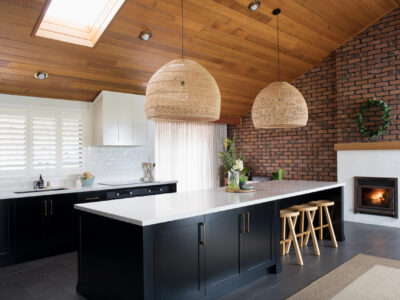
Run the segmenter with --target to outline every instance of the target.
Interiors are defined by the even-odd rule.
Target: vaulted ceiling
[[[205,67],[215,78],[220,87],[222,99],[221,117],[239,117],[251,109],[254,98],[261,89],[277,78],[276,39],[276,19],[271,14],[272,9],[279,7],[283,10],[279,17],[281,60],[281,80],[292,81],[318,64],[334,50],[400,4],[395,0],[262,0],[260,10],[253,12],[247,9],[250,0],[184,0],[184,41],[185,57],[193,59]],[[180,56],[180,0],[127,0],[95,46],[92,48],[31,36],[32,31],[47,0],[0,0],[0,93],[25,95],[87,101],[93,101],[100,90],[108,90],[144,94],[148,80],[157,69],[167,62]],[[148,28],[153,32],[152,40],[144,41],[137,38],[139,32]],[[40,70],[49,72],[48,80],[39,81],[33,78],[33,73]]]

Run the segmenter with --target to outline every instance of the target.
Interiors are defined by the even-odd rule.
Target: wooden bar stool
[[[313,224],[315,216],[317,210],[317,206],[308,204],[303,204],[299,205],[296,205],[289,208],[290,210],[300,212],[300,231],[297,235],[300,239],[300,247],[307,245],[308,241],[307,237],[311,234],[314,250],[315,255],[319,256],[320,252]],[[304,229],[305,220],[305,216],[307,217],[308,227],[306,231]]]
[[[323,229],[327,227],[328,227],[333,245],[336,249],[338,246],[333,227],[330,215],[328,208],[330,206],[334,206],[334,201],[326,200],[318,200],[316,201],[312,201],[307,204],[309,204],[318,207],[319,221],[319,226],[314,229],[319,232],[319,239],[322,240],[323,238]],[[325,217],[327,222],[325,225],[323,222],[323,214],[325,214]]]
[[[293,242],[297,260],[298,265],[303,265],[303,261],[301,253],[299,247],[295,230],[296,223],[299,215],[299,212],[287,209],[280,210],[280,217],[282,222],[281,233],[281,239],[280,243],[281,247],[281,256],[289,253],[291,243]],[[288,239],[286,239],[286,221],[289,226],[289,235]]]

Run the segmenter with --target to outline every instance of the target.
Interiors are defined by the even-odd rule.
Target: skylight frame
[[[32,36],[47,38],[80,45],[93,48],[103,33],[126,0],[108,0],[105,6],[97,17],[94,23],[90,26],[74,23],[64,19],[59,19],[52,16],[46,15],[48,9],[52,0],[48,0],[45,5],[32,33]]]

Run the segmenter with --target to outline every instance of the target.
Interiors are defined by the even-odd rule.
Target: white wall
[[[344,182],[347,184],[344,188],[344,219],[348,221],[371,224],[395,227],[400,227],[400,220],[390,217],[378,216],[366,214],[354,214],[354,201],[353,197],[354,193],[354,176],[381,177],[391,177],[400,178],[400,150],[360,150],[358,151],[338,151],[337,155],[338,173],[338,182]]]
[[[0,111],[3,109],[28,109],[46,111],[55,111],[59,110],[63,112],[80,112],[86,114],[86,169],[94,174],[97,180],[126,179],[139,180],[144,174],[142,167],[142,162],[154,162],[154,126],[149,126],[150,142],[147,146],[123,147],[93,147],[93,111],[91,102],[74,101],[43,98],[23,96],[0,94]],[[24,176],[5,178],[0,178],[0,190],[24,188],[32,187],[32,182],[38,178]],[[79,174],[71,174],[63,176],[54,176],[43,178],[47,181],[51,181],[52,185],[72,186]]]

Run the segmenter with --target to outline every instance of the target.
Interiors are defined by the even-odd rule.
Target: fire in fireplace
[[[398,217],[397,202],[397,178],[360,177],[355,177],[355,196],[354,198],[355,202],[354,209],[355,213],[367,213],[379,215],[391,216],[396,218]]]

